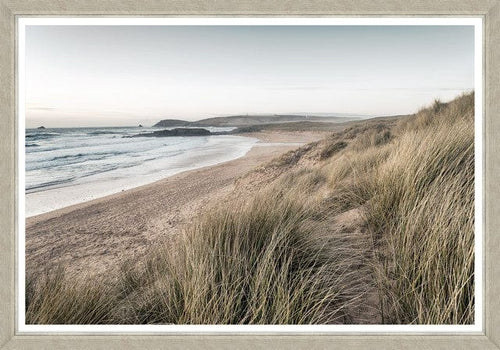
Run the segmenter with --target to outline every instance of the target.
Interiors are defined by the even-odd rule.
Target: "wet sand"
[[[153,183],[87,202],[75,205],[26,219],[26,273],[39,273],[45,269],[60,265],[64,266],[68,275],[77,274],[93,274],[106,273],[118,268],[120,262],[131,257],[140,258],[154,243],[180,233],[184,224],[188,223],[206,207],[221,200],[234,190],[236,180],[250,171],[285,152],[298,147],[299,144],[311,142],[323,138],[325,133],[304,132],[300,133],[263,132],[247,135],[261,140],[244,157],[212,166],[184,172]]]

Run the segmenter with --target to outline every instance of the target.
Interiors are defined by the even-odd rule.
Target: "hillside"
[[[66,279],[62,270],[46,276],[28,276],[27,323],[112,323],[214,324],[472,324],[474,317],[474,95],[469,93],[447,104],[439,101],[411,116],[358,121],[318,142],[311,143],[284,154],[239,179],[234,190],[225,200],[212,203],[186,227],[175,243],[156,244],[145,260],[125,263],[120,274],[78,283]]]
[[[356,123],[364,123],[364,121],[357,122],[352,120],[346,121],[340,121],[336,122],[310,121],[282,122],[284,123],[273,123],[243,126],[239,127],[230,133],[238,134],[267,131],[301,132],[309,131],[326,132],[340,132],[350,125],[356,125]],[[393,117],[378,117],[369,119],[369,123],[376,122],[390,122],[407,116],[395,116]]]
[[[307,145],[285,154],[240,180],[240,198],[260,187],[273,183],[276,191],[283,191],[283,198],[295,198],[307,206],[314,207],[321,224],[329,226],[320,236],[336,241],[332,246],[332,255],[340,247],[351,250],[351,256],[344,259],[355,264],[357,272],[349,270],[354,275],[344,280],[345,288],[359,288],[351,297],[364,294],[364,301],[356,307],[350,306],[350,317],[366,322],[361,315],[376,307],[380,323],[413,324],[468,324],[473,322],[474,307],[474,161],[474,94],[468,94],[448,103],[437,102],[413,115],[394,118],[379,118],[361,122],[353,122],[352,126],[321,141]],[[370,270],[372,289],[355,283],[364,277],[358,274],[366,268]]]
[[[325,117],[317,116],[295,115],[235,115],[237,116],[217,117],[204,119],[197,121],[191,122],[183,120],[173,119],[168,119],[162,120],[154,125],[156,127],[171,127],[186,126],[199,127],[203,126],[228,127],[238,127],[263,124],[281,123],[300,122],[306,121],[313,122],[321,122],[336,123],[359,119],[356,117]]]
[[[154,127],[181,127],[190,126],[191,122],[177,119],[164,119],[154,125]]]

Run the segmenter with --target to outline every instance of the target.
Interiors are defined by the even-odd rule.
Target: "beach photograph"
[[[475,27],[471,25],[314,25],[273,25],[270,20],[265,24],[68,25],[39,24],[26,26],[24,40],[24,116],[21,142],[24,146],[24,217],[23,305],[25,325],[474,325],[477,321],[475,271],[477,85],[475,81]]]

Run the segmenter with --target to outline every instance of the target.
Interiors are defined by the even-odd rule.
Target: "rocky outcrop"
[[[155,131],[151,133],[143,133],[134,135],[129,137],[164,137],[187,136],[205,136],[214,135],[210,131],[202,128],[174,128],[176,129]]]

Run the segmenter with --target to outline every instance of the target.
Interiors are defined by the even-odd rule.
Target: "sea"
[[[25,129],[25,216],[29,217],[147,184],[178,173],[228,161],[244,156],[258,141],[254,138],[232,135],[193,136],[187,137],[128,137],[133,135],[161,130],[169,128],[137,127],[101,127],[97,128],[61,128]],[[229,131],[234,128],[205,127],[212,132]]]

